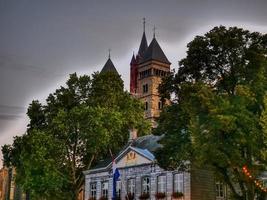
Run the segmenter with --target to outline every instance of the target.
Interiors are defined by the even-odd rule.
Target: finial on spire
[[[155,38],[155,36],[156,28],[154,24],[153,31],[153,38]]]
[[[109,54],[108,52],[108,57],[110,60],[110,57],[111,49],[108,49]]]
[[[143,18],[143,32],[145,32],[145,30],[146,18]]]

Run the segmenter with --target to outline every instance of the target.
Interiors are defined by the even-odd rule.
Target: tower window
[[[144,84],[143,87],[143,93],[147,93],[148,91],[148,84]]]
[[[161,110],[163,106],[162,101],[159,101],[158,104],[158,109]]]
[[[145,102],[145,110],[148,110],[148,102]]]

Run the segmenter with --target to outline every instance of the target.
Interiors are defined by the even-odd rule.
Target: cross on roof
[[[155,36],[156,28],[154,24],[153,31],[153,38],[155,38]]]
[[[143,18],[143,30],[145,33],[145,30],[146,18]]]
[[[111,50],[112,49],[108,49],[109,54],[108,52],[108,58],[110,58]]]

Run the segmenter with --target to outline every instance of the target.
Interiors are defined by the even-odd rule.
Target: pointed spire
[[[133,55],[130,63],[132,66],[132,64],[136,64],[136,59],[133,51]]]
[[[147,50],[148,44],[147,46],[147,41],[145,31],[145,24],[146,22],[144,17],[143,19],[143,33],[141,42],[139,47],[138,54],[141,58],[143,57],[145,52]]]
[[[154,60],[162,62],[167,64],[171,64],[162,50],[160,46],[155,38],[154,37],[146,51],[144,56],[142,62],[151,61],[149,60]]]

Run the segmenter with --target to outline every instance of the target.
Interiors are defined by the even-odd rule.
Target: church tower
[[[131,90],[131,93],[144,102],[145,118],[150,119],[153,123],[155,120],[155,118],[159,117],[162,107],[162,103],[159,95],[158,88],[161,82],[163,77],[168,75],[170,71],[170,63],[160,46],[156,39],[155,34],[155,28],[154,31],[153,38],[151,42],[147,48],[147,44],[145,32],[145,29],[144,30],[142,38],[138,53],[135,60],[133,61],[134,55],[131,61],[136,64],[137,77],[132,74],[132,63],[131,66],[131,83],[136,81],[136,88],[133,87],[133,90]],[[143,26],[145,27],[145,21]]]
[[[138,80],[138,65],[143,58],[146,51],[148,47],[147,42],[145,31],[145,17],[143,20],[143,33],[141,41],[139,48],[138,53],[136,56],[136,58],[134,54],[133,53],[132,59],[130,63],[131,68],[130,69],[130,90],[131,94],[135,94],[137,93],[137,89],[138,85],[137,86]]]

